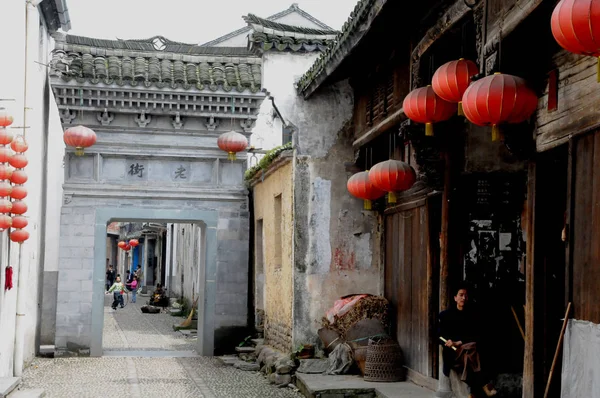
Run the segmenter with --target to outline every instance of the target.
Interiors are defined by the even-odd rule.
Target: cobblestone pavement
[[[112,302],[112,295],[105,295],[104,315],[103,350],[129,350],[166,351],[191,351],[195,349],[197,339],[193,337],[186,337],[181,333],[173,330],[173,325],[181,323],[185,318],[174,317],[167,313],[153,314],[143,314],[139,308],[147,303],[148,297],[142,297],[138,295],[136,303],[129,302],[123,309],[119,308],[115,311],[110,306]]]
[[[113,296],[106,296],[103,345],[105,351],[140,352],[131,356],[105,356],[101,358],[60,358],[50,359],[36,358],[23,374],[23,388],[43,388],[47,397],[58,398],[74,397],[91,398],[113,396],[123,396],[137,398],[184,398],[188,397],[213,398],[301,398],[302,395],[288,388],[280,389],[270,385],[258,372],[246,372],[222,364],[218,359],[209,357],[172,357],[170,353],[194,350],[196,338],[187,338],[172,329],[173,323],[180,323],[183,319],[164,314],[142,314],[139,308],[148,298],[138,297],[138,303],[129,303],[125,308],[114,311],[109,307]]]
[[[206,357],[186,358],[150,358],[104,357],[102,358],[64,358],[50,359],[36,358],[23,375],[23,388],[43,388],[47,397],[54,398],[79,397],[84,398],[102,398],[112,396],[123,396],[137,398],[185,398],[189,397],[212,398],[301,398],[302,395],[288,388],[280,389],[270,385],[258,372],[245,372],[222,364],[215,358]]]

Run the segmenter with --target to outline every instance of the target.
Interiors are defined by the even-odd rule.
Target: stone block
[[[327,359],[299,359],[300,364],[297,370],[298,373],[317,374],[321,374],[325,372],[329,367],[329,363]]]

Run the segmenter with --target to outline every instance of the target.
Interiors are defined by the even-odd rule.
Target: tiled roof
[[[338,36],[319,57],[307,72],[301,78],[298,83],[298,90],[306,96],[310,95],[314,89],[309,91],[309,87],[321,84],[334,68],[335,69],[347,54],[349,50],[347,47],[353,47],[357,45],[359,40],[354,40],[351,44],[349,39],[359,33],[365,33],[357,28],[369,18],[374,18],[378,13],[387,0],[359,0],[347,21],[342,28],[341,32]],[[377,12],[370,13],[375,6],[379,6]]]
[[[271,21],[279,19],[296,12],[306,19],[312,22],[323,29],[328,30],[332,30],[332,28],[320,21],[315,18],[303,10],[299,8],[298,3],[293,3],[289,8],[266,18],[266,19]],[[234,37],[247,32],[249,33],[252,27],[246,26],[223,36],[206,43],[202,44],[202,46],[213,46]]]
[[[65,31],[70,30],[71,26],[70,18],[67,6],[66,0],[43,0],[38,6],[44,16],[47,28],[51,34],[62,28]]]
[[[263,51],[275,50],[282,51],[290,50],[293,51],[323,51],[336,37],[339,32],[332,30],[323,30],[282,24],[258,17],[252,13],[243,18],[253,30],[249,37],[250,47],[259,49]]]
[[[171,41],[160,36],[143,40],[107,40],[75,36],[66,36],[63,41],[58,36],[52,60],[52,74],[60,76],[64,81],[76,80],[80,82],[101,83],[134,86],[143,85],[147,87],[154,86],[161,88],[165,87],[216,91],[219,90],[244,92],[248,90],[254,93],[259,91],[261,86],[261,60],[245,48],[233,48],[223,47],[219,48],[203,47]]]

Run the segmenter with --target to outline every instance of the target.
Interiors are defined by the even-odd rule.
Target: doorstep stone
[[[20,384],[21,380],[21,378],[17,377],[4,377],[0,378],[0,398],[5,398]]]
[[[241,353],[254,353],[255,351],[255,347],[235,347],[236,352]]]
[[[45,390],[41,389],[25,389],[23,390],[16,390],[7,397],[10,398],[41,398],[46,396]]]

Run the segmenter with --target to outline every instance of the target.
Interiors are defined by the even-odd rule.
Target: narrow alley
[[[123,309],[111,310],[112,295],[106,295],[105,300],[104,332],[103,336],[104,356],[99,358],[58,358],[54,359],[36,358],[23,374],[21,389],[43,389],[48,397],[58,398],[69,397],[95,397],[119,394],[136,398],[194,397],[215,398],[235,397],[260,398],[266,397],[289,398],[302,397],[299,393],[287,388],[280,389],[270,385],[260,373],[243,371],[224,365],[217,357],[200,357],[193,351],[197,339],[173,330],[173,324],[181,322],[182,318],[163,313],[157,314],[144,314],[139,310],[148,298],[139,296],[136,303],[129,302]]]

